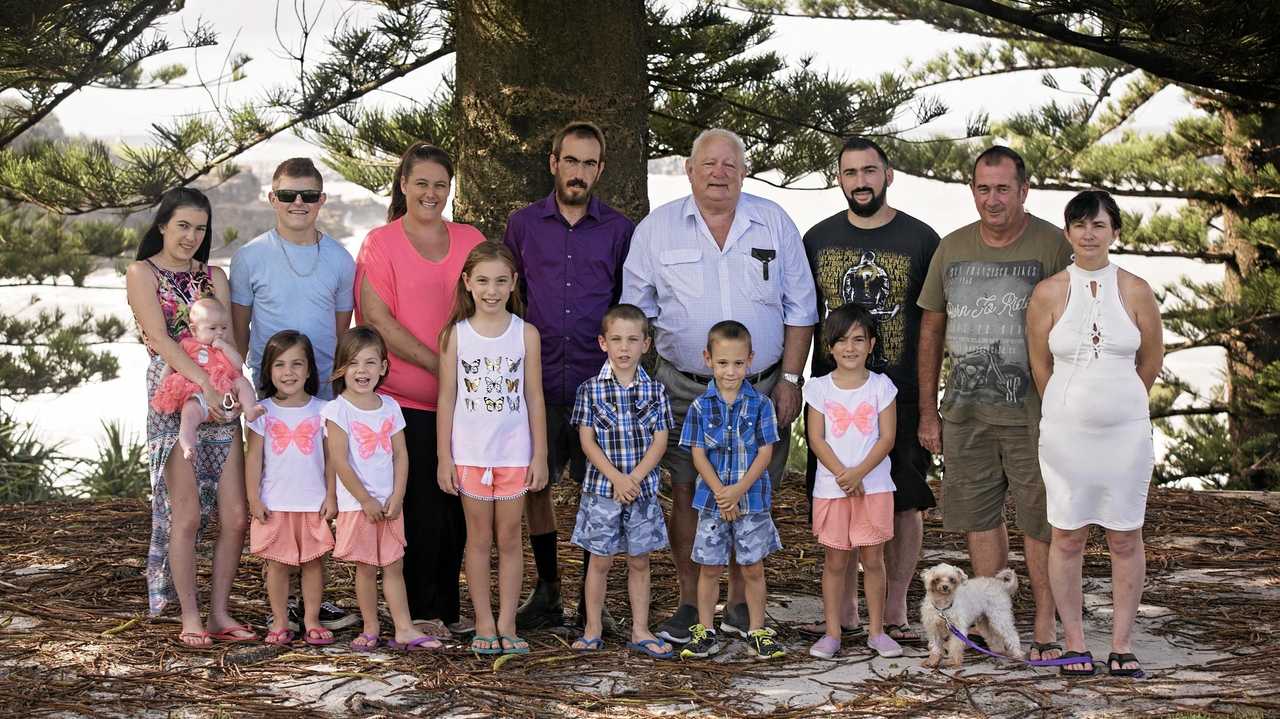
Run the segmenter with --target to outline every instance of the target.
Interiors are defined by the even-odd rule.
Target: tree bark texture
[[[1235,335],[1228,345],[1227,372],[1230,411],[1229,430],[1235,452],[1232,461],[1232,488],[1262,490],[1280,489],[1280,472],[1275,471],[1277,447],[1262,451],[1244,451],[1261,432],[1276,432],[1273,418],[1268,418],[1258,406],[1252,382],[1263,368],[1280,361],[1280,320],[1271,319],[1256,323]],[[1237,202],[1224,209],[1223,249],[1234,257],[1226,265],[1224,293],[1229,300],[1238,300],[1253,277],[1264,271],[1280,269],[1280,258],[1275,248],[1250,241],[1241,230],[1244,223],[1280,214],[1280,200],[1238,195]],[[1275,167],[1280,160],[1280,107],[1222,108],[1225,135],[1224,160],[1234,172],[1256,176],[1265,166]]]
[[[554,0],[459,0],[456,19],[456,111],[458,115],[458,177],[454,216],[475,225],[490,239],[500,239],[509,213],[551,193],[554,182],[547,165],[554,133],[570,120],[587,120],[602,126],[607,140],[606,170],[596,192],[604,201],[637,222],[648,212],[647,179],[644,152],[648,108],[644,0],[600,0],[570,4]]]

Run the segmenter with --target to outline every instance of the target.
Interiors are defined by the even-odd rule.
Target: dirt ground
[[[804,717],[812,716],[963,717],[1280,716],[1280,503],[1280,497],[1152,490],[1146,532],[1149,569],[1135,649],[1148,671],[1143,680],[1097,677],[1065,680],[1054,671],[985,659],[970,651],[961,670],[924,670],[922,647],[909,647],[902,659],[876,659],[861,641],[849,641],[835,661],[812,659],[797,626],[818,617],[821,555],[808,533],[800,481],[788,481],[774,502],[785,549],[767,560],[770,621],[789,651],[786,659],[768,663],[753,662],[739,642],[710,662],[655,661],[625,652],[622,638],[606,636],[607,650],[584,657],[568,650],[566,632],[531,632],[532,654],[497,661],[468,654],[456,641],[444,652],[408,655],[380,651],[367,657],[345,648],[355,629],[339,632],[340,643],[323,649],[223,643],[199,652],[177,644],[175,618],[146,619],[142,567],[149,531],[149,508],[139,501],[68,502],[0,507],[0,716],[380,716],[645,717],[670,715]],[[1101,659],[1109,651],[1110,581],[1105,546],[1096,533],[1085,561],[1086,621],[1090,649]],[[259,561],[246,555],[233,592],[233,613],[260,626],[267,614]],[[927,515],[924,566],[940,561],[968,566],[958,538],[942,534],[936,512]],[[653,558],[654,623],[675,604],[675,583],[668,555]],[[333,561],[326,596],[350,607],[355,605],[350,569]],[[617,568],[610,578],[609,606],[615,617],[627,617],[624,572]],[[561,556],[566,588],[577,586],[582,554],[562,541]],[[1030,638],[1031,600],[1025,580],[1014,605],[1024,641]],[[571,487],[559,486],[556,499],[562,527],[570,526],[577,499]],[[1020,543],[1014,538],[1010,565],[1025,579]],[[917,580],[910,597],[913,619],[921,591]],[[567,606],[576,605],[576,590],[568,589]],[[200,584],[207,586],[207,555]]]

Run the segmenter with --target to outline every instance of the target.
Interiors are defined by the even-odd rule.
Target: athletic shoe
[[[768,627],[749,631],[749,641],[755,652],[755,658],[759,660],[765,660],[781,658],[785,656],[785,649],[775,641],[776,632]]]
[[[720,631],[744,640],[749,639],[749,632],[750,622],[748,606],[744,603],[730,605],[725,607],[719,627]]]
[[[660,624],[656,636],[677,644],[686,644],[690,642],[692,637],[690,629],[698,620],[698,610],[692,605],[681,604],[675,614]]]
[[[679,655],[683,658],[707,658],[719,652],[721,648],[717,640],[716,632],[699,623],[688,628],[691,638]]]

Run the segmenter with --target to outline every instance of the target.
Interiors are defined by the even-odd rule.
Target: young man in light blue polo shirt
[[[233,330],[238,351],[246,358],[254,385],[259,387],[262,352],[270,337],[281,330],[293,329],[307,335],[313,345],[319,376],[319,398],[332,399],[330,383],[337,337],[349,327],[353,306],[354,259],[340,243],[316,229],[317,216],[325,200],[322,177],[310,158],[292,158],[281,163],[274,172],[268,200],[276,214],[276,227],[246,243],[233,255],[230,274]],[[329,602],[323,602],[320,612],[321,623],[330,630],[344,628],[360,619]],[[289,604],[290,629],[297,631],[302,615],[301,605],[291,596]]]
[[[353,306],[354,259],[341,244],[315,228],[318,214],[325,201],[322,176],[309,158],[292,158],[280,164],[273,175],[269,201],[277,216],[276,227],[251,240],[236,252],[231,261],[231,298],[236,345],[248,364],[254,384],[259,384],[260,363],[265,342],[278,331],[292,329],[306,334],[313,344],[319,374],[320,398],[331,399],[330,378],[337,337],[349,327]]]

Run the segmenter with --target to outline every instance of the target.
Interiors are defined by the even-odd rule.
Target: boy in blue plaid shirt
[[[607,577],[614,554],[628,555],[628,587],[632,612],[631,649],[658,658],[674,658],[674,647],[653,635],[649,627],[650,576],[649,552],[668,547],[666,528],[658,498],[658,465],[665,451],[673,417],[664,387],[651,379],[638,363],[649,347],[649,323],[643,312],[632,304],[615,305],[603,316],[598,342],[609,357],[597,376],[579,386],[570,423],[578,427],[582,448],[589,463],[583,483],[580,505],[571,542],[590,552],[585,585],[585,617],[583,634],[571,646],[582,652],[602,649],[602,615]]]
[[[701,565],[698,584],[699,623],[690,628],[692,639],[680,653],[683,658],[706,658],[721,650],[713,626],[715,607],[720,595],[720,578],[733,553],[743,573],[750,624],[748,638],[758,660],[782,657],[786,651],[774,640],[775,632],[764,626],[766,591],[763,558],[783,545],[771,517],[771,485],[767,470],[772,454],[772,445],[779,440],[773,404],[746,380],[754,356],[749,330],[739,322],[728,320],[715,324],[709,331],[704,358],[714,377],[704,394],[691,403],[679,443],[689,448],[698,477],[692,504],[699,516],[692,554],[693,561]]]

